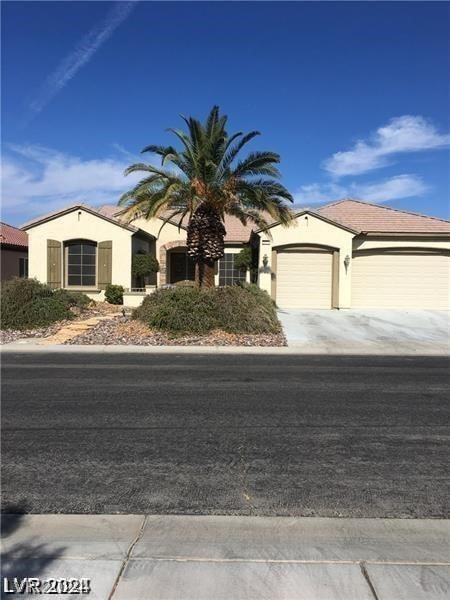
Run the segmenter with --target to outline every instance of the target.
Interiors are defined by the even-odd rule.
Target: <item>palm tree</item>
[[[285,201],[294,202],[291,194],[276,180],[280,178],[280,173],[274,165],[280,162],[280,156],[273,152],[251,152],[244,158],[237,161],[240,150],[260,133],[254,130],[245,135],[240,131],[230,136],[226,130],[227,116],[220,114],[219,106],[214,106],[203,125],[198,119],[182,117],[188,128],[187,134],[177,129],[168,129],[181,141],[182,149],[178,150],[172,146],[150,145],[141,150],[161,156],[161,167],[142,163],[134,164],[126,169],[125,176],[136,171],[148,174],[120,198],[119,205],[124,206],[123,216],[128,219],[162,217],[165,222],[176,220],[180,226],[187,217],[187,251],[196,263],[195,280],[199,286],[214,287],[214,265],[224,254],[224,238],[226,234],[224,219],[225,214],[236,216],[245,226],[249,221],[261,228],[267,226],[269,218],[288,225],[292,218],[292,214]]]

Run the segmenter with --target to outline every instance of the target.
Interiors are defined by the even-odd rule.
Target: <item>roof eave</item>
[[[28,244],[25,245],[21,244],[16,244],[4,241],[0,241],[0,246],[4,248],[15,249],[21,250],[22,249],[28,249]]]
[[[360,233],[360,231],[347,226],[326,217],[319,213],[312,210],[306,209],[308,210],[303,210],[293,215],[293,220],[303,215],[308,214],[339,228],[347,231],[356,235]],[[265,227],[255,230],[255,233],[260,233],[272,228],[276,226],[281,224],[281,221],[277,221]]]
[[[107,216],[84,205],[75,205],[49,216],[31,221],[21,226],[22,230],[26,231],[42,224],[48,222],[77,210],[81,210],[107,221],[115,225],[128,230],[129,231],[134,232],[138,231],[138,228],[128,224],[120,222]]]
[[[442,238],[450,237],[450,232],[432,232],[396,231],[361,231],[361,235],[368,237],[403,237],[407,236],[412,237],[444,237]]]

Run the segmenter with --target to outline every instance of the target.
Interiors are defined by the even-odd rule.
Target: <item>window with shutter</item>
[[[97,284],[97,243],[87,240],[72,240],[65,243],[66,275],[66,286],[69,287],[95,288]]]

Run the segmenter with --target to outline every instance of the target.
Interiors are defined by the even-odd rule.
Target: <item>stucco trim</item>
[[[277,255],[278,253],[276,249],[272,249],[271,264],[271,297],[275,302],[276,300],[277,282]]]
[[[21,228],[26,231],[42,224],[56,219],[77,210],[84,211],[94,216],[104,220],[112,224],[133,232],[137,232],[138,228],[128,224],[119,222],[116,220],[108,217],[84,205],[76,205],[52,214],[24,224]]]
[[[408,247],[399,247],[385,246],[387,247],[370,248],[353,251],[353,257],[358,256],[385,254],[431,254],[446,255],[450,256],[450,249],[441,248],[425,247],[414,246]]]
[[[272,246],[272,249],[277,251],[294,250],[307,251],[309,250],[315,252],[321,251],[326,253],[330,253],[336,250],[340,249],[334,246],[323,244],[318,244],[307,242],[309,243],[295,243],[283,244],[275,246]]]
[[[366,231],[361,231],[361,238],[363,239],[366,237],[374,238],[387,237],[394,237],[398,239],[409,238],[418,238],[416,237],[431,239],[436,238],[443,239],[450,239],[450,232],[407,232],[403,231],[399,232]]]
[[[359,234],[360,231],[346,226],[340,223],[323,216],[319,213],[309,210],[302,210],[301,212],[295,213],[293,217],[293,221],[299,217],[306,215],[310,215],[320,220],[336,227],[355,234]],[[265,227],[255,230],[255,233],[265,232],[269,229],[281,225],[281,221],[277,221]]]
[[[339,270],[340,255],[340,251],[337,249],[333,250],[332,265],[332,294],[331,305],[333,309],[339,308],[339,276],[340,268]]]

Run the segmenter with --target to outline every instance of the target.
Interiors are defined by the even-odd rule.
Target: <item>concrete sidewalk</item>
[[[74,578],[83,577],[91,580],[89,599],[144,600],[443,600],[450,596],[450,520],[346,519],[267,517],[94,515],[3,515],[2,577]],[[24,597],[24,595],[4,594],[5,598]]]

